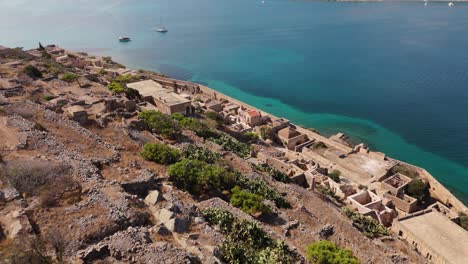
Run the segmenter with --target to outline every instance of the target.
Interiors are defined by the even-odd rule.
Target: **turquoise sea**
[[[57,44],[68,49],[81,50],[100,55],[107,55],[133,68],[153,69],[174,77],[199,82],[278,116],[282,116],[302,125],[316,128],[326,134],[343,132],[390,156],[424,167],[467,204],[468,196],[468,4],[456,3],[454,7],[448,7],[446,3],[398,2],[351,3],[273,0],[168,0],[103,0],[99,1],[81,0],[0,0],[0,45],[36,47],[38,41]],[[170,32],[163,34],[154,32],[161,19]],[[116,38],[121,35],[129,35],[133,40],[129,43],[119,43]]]

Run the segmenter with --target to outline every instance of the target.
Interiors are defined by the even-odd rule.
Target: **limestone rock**
[[[165,223],[171,219],[174,218],[175,213],[168,210],[163,208],[163,209],[158,210],[154,215],[157,220],[162,223]]]
[[[163,224],[170,230],[170,231],[179,233],[183,233],[187,231],[190,223],[189,222],[188,220],[181,218],[173,218]]]
[[[154,191],[150,191],[148,195],[147,195],[145,199],[145,203],[149,205],[154,205],[160,201],[162,200],[162,196],[160,192],[156,190],[152,190]]]

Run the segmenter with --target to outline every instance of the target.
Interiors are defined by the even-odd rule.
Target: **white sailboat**
[[[449,8],[450,7],[454,6],[454,4],[455,3],[451,2],[449,3],[448,4]]]
[[[162,19],[161,17],[160,22],[160,27],[154,30],[158,31],[156,32],[164,33],[168,32],[168,30],[164,25],[163,27]]]

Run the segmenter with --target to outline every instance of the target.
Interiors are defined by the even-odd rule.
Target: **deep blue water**
[[[457,3],[452,9],[443,3],[431,3],[425,8],[422,3],[348,3],[271,0],[262,1],[244,0],[186,0],[136,1],[124,0],[78,1],[70,0],[16,1],[0,0],[0,45],[34,47],[38,41],[58,44],[68,49],[83,50],[102,55],[110,55],[119,61],[134,68],[154,69],[174,77],[207,83],[213,88],[297,123],[317,128],[325,133],[344,132],[391,156],[422,166],[432,173],[467,203],[468,197],[468,4]],[[170,31],[165,35],[151,30],[158,26],[161,17]],[[129,35],[134,40],[124,45],[115,39],[120,35]]]

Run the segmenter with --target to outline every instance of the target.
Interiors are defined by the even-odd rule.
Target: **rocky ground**
[[[58,63],[54,58],[64,55],[65,51],[49,46],[50,59],[37,50],[28,52],[0,48],[0,263],[142,263],[221,263],[214,253],[225,238],[221,232],[206,223],[201,212],[205,208],[221,208],[232,212],[236,217],[257,222],[273,237],[284,240],[301,257],[299,262],[304,262],[306,244],[325,238],[351,250],[362,263],[424,263],[424,259],[407,244],[391,236],[372,240],[362,235],[340,211],[336,206],[321,195],[293,184],[286,184],[272,180],[268,175],[254,173],[247,161],[232,153],[223,152],[216,144],[206,142],[189,131],[184,131],[186,144],[200,144],[222,154],[226,163],[250,177],[260,177],[283,194],[293,207],[288,209],[279,209],[272,205],[275,213],[266,217],[254,218],[220,199],[194,197],[174,187],[167,179],[167,167],[144,160],[139,154],[144,143],[160,141],[158,137],[140,129],[136,113],[145,107],[145,103],[111,93],[106,87],[109,80],[125,70],[108,60],[103,60],[100,65],[108,71],[100,74],[86,66],[98,64],[99,58],[73,53],[74,59],[65,63]],[[80,75],[79,83],[69,83],[56,78],[64,71],[73,71]],[[34,65],[45,74],[39,78],[32,78],[23,72],[25,65]],[[89,113],[85,121],[69,110],[76,106]],[[139,72],[140,78],[148,78],[153,73]],[[32,258],[44,261],[33,262]]]

